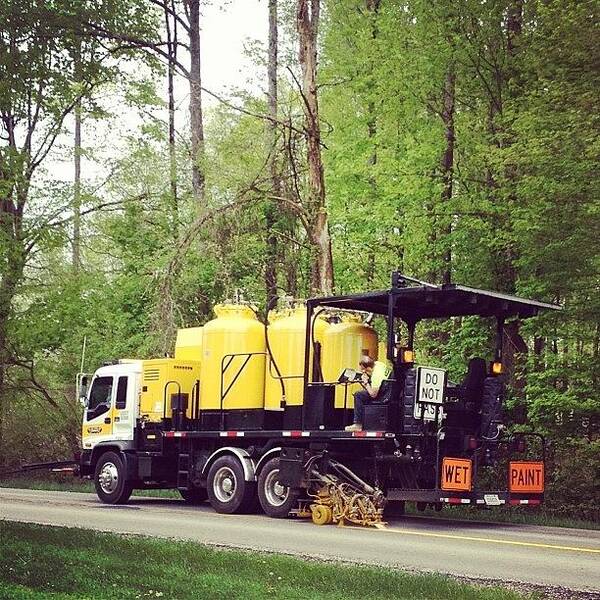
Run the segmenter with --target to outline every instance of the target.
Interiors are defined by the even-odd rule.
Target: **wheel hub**
[[[214,478],[213,491],[217,499],[221,502],[226,503],[232,500],[236,493],[237,481],[235,473],[228,467],[224,466],[217,471]]]
[[[289,488],[281,484],[278,479],[279,474],[279,470],[273,470],[267,475],[264,486],[264,491],[267,501],[273,506],[282,506],[286,501],[289,494]]]
[[[114,492],[117,488],[118,484],[118,470],[116,466],[111,462],[106,462],[103,466],[98,478],[99,483],[101,488],[105,493],[110,494]]]

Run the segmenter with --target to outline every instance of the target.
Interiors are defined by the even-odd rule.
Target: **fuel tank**
[[[204,325],[202,335],[201,393],[200,404],[202,410],[213,410],[222,408],[231,410],[248,409],[262,409],[264,401],[265,373],[265,342],[264,327],[258,320],[254,311],[248,305],[228,304],[216,305],[214,311],[217,317]]]
[[[330,324],[325,331],[323,336],[322,359],[322,367],[324,380],[328,382],[336,382],[345,368],[358,369],[358,364],[362,355],[367,355],[376,360],[378,356],[378,339],[376,331],[369,325],[364,324],[360,315],[352,314],[342,314],[340,322]],[[341,408],[352,408],[354,404],[353,393],[361,388],[359,384],[337,385],[335,395],[335,408]]]
[[[181,360],[188,360],[201,361],[202,355],[202,327],[192,327],[190,328],[186,328],[178,329],[177,333],[175,349],[175,358]]]
[[[282,399],[283,395],[281,381],[283,382],[285,394],[285,402],[287,406],[299,406],[303,404],[304,376],[304,367],[307,313],[306,307],[296,307],[296,308],[269,312],[268,336],[271,358],[267,360],[266,366],[265,405],[266,410],[280,410],[282,406]],[[318,342],[322,343],[324,333],[328,326],[325,320],[317,316],[313,323],[313,338]],[[309,365],[312,365],[312,353]]]

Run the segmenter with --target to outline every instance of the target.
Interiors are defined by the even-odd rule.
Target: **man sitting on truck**
[[[353,424],[345,428],[346,431],[362,431],[364,419],[364,406],[377,398],[382,383],[388,374],[388,368],[384,362],[376,361],[368,355],[362,355],[359,363],[359,367],[361,374],[361,378],[359,382],[364,389],[354,392],[354,415]]]

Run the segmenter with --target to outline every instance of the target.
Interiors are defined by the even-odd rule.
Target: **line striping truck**
[[[504,389],[502,342],[505,323],[510,318],[526,319],[558,306],[454,284],[435,286],[394,272],[390,289],[367,293],[309,299],[303,306],[271,312],[262,324],[253,308],[243,303],[216,306],[216,318],[204,326],[179,330],[175,357],[149,360],[123,360],[101,367],[91,376],[81,374],[78,378],[84,412],[79,475],[93,479],[100,501],[113,504],[126,502],[133,489],[176,488],[189,503],[208,501],[221,514],[262,510],[270,517],[309,516],[318,524],[334,523],[380,524],[386,504],[401,509],[406,501],[440,509],[445,505],[537,505],[543,501],[545,439],[533,431],[509,435],[502,420]],[[487,359],[472,357],[462,382],[449,382],[446,370],[416,362],[416,326],[423,321],[475,316],[495,321],[495,345]],[[363,429],[346,431],[352,421],[353,395],[360,385],[347,377],[347,368],[355,366],[364,354],[385,363],[389,373],[372,402],[365,406]]]

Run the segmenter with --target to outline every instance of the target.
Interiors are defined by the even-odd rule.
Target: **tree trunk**
[[[73,228],[72,251],[72,265],[74,273],[78,273],[81,262],[80,252],[81,246],[81,143],[81,134],[82,106],[81,99],[78,99],[74,108],[75,125],[74,138],[74,176],[73,199]],[[81,43],[79,43],[76,51],[75,60],[75,81],[80,82]]]
[[[277,0],[269,0],[269,41],[268,64],[268,95],[269,115],[274,119],[268,122],[267,141],[270,157],[269,164],[271,184],[271,191],[273,198],[279,198],[281,194],[281,186],[277,160],[276,146],[278,137],[276,120],[278,116],[278,101],[277,78],[278,56],[278,11]],[[277,295],[277,238],[275,234],[275,227],[277,211],[276,200],[271,199],[267,201],[265,218],[266,224],[266,249],[265,282],[267,303],[270,307]]]
[[[73,200],[73,229],[72,252],[72,267],[75,274],[79,271],[81,260],[80,253],[81,243],[81,101],[78,100],[74,109],[75,122],[74,143],[74,177]]]
[[[168,127],[169,165],[171,222],[173,236],[176,241],[178,238],[179,218],[178,213],[178,198],[177,175],[175,114],[174,81],[175,66],[177,59],[177,21],[174,17],[171,24],[170,14],[176,15],[173,1],[169,10],[166,0],[165,1],[165,22],[167,37],[167,51],[169,58],[167,75],[168,107],[169,118]]]
[[[506,101],[511,97],[512,81],[517,75],[514,61],[518,48],[518,40],[522,27],[522,0],[513,0],[508,7],[508,15],[506,27],[507,43],[506,69],[498,72],[496,83],[498,94],[496,100],[490,104],[490,128],[496,147],[501,150],[513,143],[509,124],[507,124],[503,114]],[[500,235],[508,239],[502,247],[498,249],[495,259],[496,267],[495,271],[496,289],[512,294],[516,293],[518,248],[512,239],[513,223],[513,208],[518,202],[514,186],[516,175],[508,164],[503,170],[504,188],[508,191],[504,197],[505,208],[499,221],[502,231]],[[529,349],[521,336],[521,321],[516,319],[507,324],[504,337],[503,360],[506,366],[506,371],[515,397],[524,403],[524,411],[528,410],[525,391],[526,385],[526,374],[523,368],[519,368],[519,363],[524,364]],[[494,181],[494,187],[491,191],[493,196],[497,195],[497,186]]]
[[[377,147],[375,142],[375,138],[377,131],[377,117],[373,100],[369,100],[367,108],[368,112],[367,131],[369,139],[373,142],[373,150],[369,160],[369,165],[374,166],[377,162]],[[371,26],[371,38],[374,42],[378,36],[377,16],[380,8],[381,0],[366,0],[366,8],[370,14]],[[375,66],[371,60],[367,86],[371,94],[375,84],[374,78],[372,73]],[[375,201],[376,182],[372,174],[369,179],[371,187],[374,193],[372,200]]]
[[[190,99],[189,103],[190,109],[192,176],[192,188],[199,212],[204,211],[205,178],[203,170],[204,138],[202,108],[201,81],[200,32],[200,0],[187,0],[187,7],[189,23],[190,71],[189,83],[190,89]]]
[[[441,200],[441,213],[451,213],[449,205],[453,194],[454,161],[455,129],[454,117],[455,113],[455,90],[456,78],[454,65],[450,64],[447,70],[444,83],[442,109],[441,115],[444,126],[445,146],[441,161],[442,187]],[[442,216],[444,240],[444,248],[442,254],[442,283],[447,284],[451,283],[452,263],[451,241],[452,227],[452,219],[450,214]]]
[[[522,32],[523,0],[512,0],[507,9],[506,34],[506,66],[503,70],[497,69],[495,73],[495,97],[490,97],[488,129],[494,145],[499,149],[505,148],[513,143],[510,128],[503,120],[503,116],[505,101],[514,95],[514,85],[519,80],[515,60],[519,50],[519,38]],[[498,249],[495,259],[495,276],[497,289],[510,293],[515,293],[517,276],[516,266],[517,256],[516,244],[510,238],[503,247]],[[516,175],[509,164],[504,169],[503,176],[505,180],[504,186],[508,191],[506,198],[508,205],[500,218],[500,228],[509,233],[512,229],[512,218],[511,209],[517,202],[514,186]],[[492,201],[497,201],[498,187],[494,173],[488,168],[488,185]]]
[[[309,221],[309,240],[314,249],[313,254],[311,278],[311,285],[313,293],[332,294],[334,285],[333,261],[327,214],[325,203],[325,188],[321,149],[318,101],[316,81],[317,67],[317,44],[320,9],[319,0],[297,0],[297,29],[299,37],[299,60],[302,71],[302,89],[307,148],[308,178],[308,197],[306,204]]]
[[[368,180],[371,191],[371,195],[370,202],[373,207],[378,203],[378,188],[374,170],[378,160],[376,134],[377,136],[377,115],[374,101],[369,99],[367,108],[368,114],[367,129],[367,133],[369,140],[372,144],[372,151],[368,161],[369,173]],[[371,38],[374,43],[378,36],[377,16],[380,8],[381,0],[366,0],[366,7],[370,17],[371,25]],[[374,280],[376,272],[376,250],[371,244],[367,250],[367,260],[365,272],[366,283],[370,286]],[[367,86],[372,97],[375,80],[373,72],[375,66],[371,60],[370,71],[368,75],[368,82]]]
[[[0,260],[0,422],[0,468],[6,465],[5,441],[6,423],[6,416],[10,400],[6,387],[7,372],[12,359],[12,354],[8,345],[9,337],[8,329],[12,311],[12,305],[19,283],[22,278],[24,266],[24,250],[21,238],[22,232],[22,218],[20,209],[14,205],[11,199],[0,199],[0,235],[3,242],[3,248],[7,259],[3,266]]]

